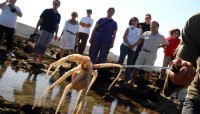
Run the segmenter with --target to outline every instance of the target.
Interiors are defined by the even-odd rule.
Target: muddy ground
[[[164,80],[158,80],[158,73],[154,71],[152,78],[154,82],[150,85],[141,78],[138,78],[136,83],[139,87],[133,87],[125,86],[122,75],[113,88],[109,91],[106,90],[112,81],[113,81],[116,74],[113,73],[113,68],[107,68],[98,70],[98,74],[99,74],[98,78],[93,85],[92,88],[94,91],[104,98],[105,101],[110,102],[112,101],[114,97],[119,99],[119,104],[130,105],[136,105],[135,102],[136,102],[142,106],[153,110],[156,112],[163,114],[179,114],[181,109],[178,100],[171,101],[164,97],[162,93],[161,93],[164,82]],[[0,65],[11,65],[12,69],[27,72],[38,74],[46,71],[50,63],[56,61],[56,55],[59,51],[59,48],[54,46],[49,46],[46,54],[44,58],[44,62],[43,66],[38,66],[33,63],[33,48],[34,42],[20,36],[15,36],[14,41],[14,47],[13,52],[16,56],[11,59],[9,59],[5,56],[6,52],[5,43],[3,40],[0,44]],[[32,105],[28,104],[23,105],[18,103],[5,101],[1,96],[0,99],[0,113],[9,114],[15,113],[24,114],[22,113],[29,114],[43,114],[47,113],[50,114],[55,112],[55,110],[51,108],[41,107],[36,108],[33,110],[31,109]],[[67,68],[63,70],[66,71],[71,68]],[[57,75],[62,75],[63,72],[61,72]],[[114,63],[113,62],[108,60],[108,62]],[[101,87],[98,86],[101,85]],[[67,56],[67,51],[66,54]]]

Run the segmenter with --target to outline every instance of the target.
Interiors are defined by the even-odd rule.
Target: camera
[[[10,9],[11,12],[15,13],[16,12],[16,8],[12,5],[9,5]]]
[[[14,8],[9,9],[11,10],[11,12],[15,13],[16,11],[16,9]]]

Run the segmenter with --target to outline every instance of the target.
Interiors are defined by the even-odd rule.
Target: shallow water
[[[20,71],[15,71],[9,66],[4,66],[0,65],[0,95],[4,97],[6,100],[11,101],[15,101],[22,104],[33,104],[36,99],[47,86],[51,85],[55,80],[56,79],[50,78],[49,77],[45,83],[45,74],[40,74],[36,75]],[[85,107],[83,111],[83,114],[127,114],[138,113],[143,110],[143,108],[139,108],[127,106],[118,103],[118,100],[116,99],[112,102],[105,102],[102,97],[98,95],[93,91],[89,91]],[[62,94],[64,87],[69,83],[66,81],[59,85],[56,86],[46,94],[45,95],[39,103],[38,106],[52,107],[56,109]],[[65,98],[59,111],[62,113],[69,114],[71,113],[77,97],[78,93],[76,90],[72,90]]]

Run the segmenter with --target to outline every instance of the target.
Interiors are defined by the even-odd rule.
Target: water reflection
[[[27,73],[20,71],[15,71],[9,66],[0,66],[0,95],[4,97],[6,100],[20,102],[18,103],[24,104],[28,104],[26,103],[32,104],[36,100],[46,87],[52,84],[57,78],[55,77],[48,78],[45,85],[45,74],[35,74]],[[126,106],[118,105],[118,100],[116,99],[111,103],[105,101],[93,91],[89,91],[86,102],[84,108],[83,113],[86,114],[131,114],[129,106]],[[61,84],[56,86],[52,89],[46,94],[44,96],[41,100],[42,101],[38,104],[39,106],[52,107],[56,109],[65,87],[69,82],[65,81]],[[76,101],[77,95],[78,97],[78,93],[76,90],[72,90],[68,95],[67,93],[66,98],[65,98],[59,111],[63,113],[71,114]]]
[[[112,103],[110,110],[110,113],[108,114],[113,114],[115,109],[117,105],[118,100],[116,98]]]
[[[101,105],[96,104],[96,105],[93,106],[92,114],[103,114],[104,110],[104,107]]]
[[[32,74],[28,74],[28,75],[25,80],[23,80],[22,90],[19,90],[15,89],[14,92],[14,97],[16,102],[21,102],[21,100],[24,100],[28,102],[34,102],[35,96],[36,82],[37,74],[34,74],[32,77]]]
[[[71,97],[68,109],[68,114],[70,114],[73,110],[76,100],[77,96],[78,96],[78,92],[74,90],[72,90],[71,95]]]
[[[0,80],[0,92],[1,96],[2,96],[6,99],[7,99],[11,101],[15,101],[14,95],[14,91],[21,91],[22,89],[23,81],[25,80],[26,76],[24,76],[28,73],[24,73],[20,71],[18,72],[13,72],[13,71],[10,66],[8,67],[6,67],[2,66],[1,69],[0,75],[1,73]]]

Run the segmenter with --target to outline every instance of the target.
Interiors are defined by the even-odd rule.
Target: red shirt
[[[180,39],[178,38],[172,38],[171,36],[166,39],[169,43],[169,45],[165,48],[164,52],[165,54],[165,56],[169,56],[173,57],[174,55],[173,54],[175,51],[180,42]]]

